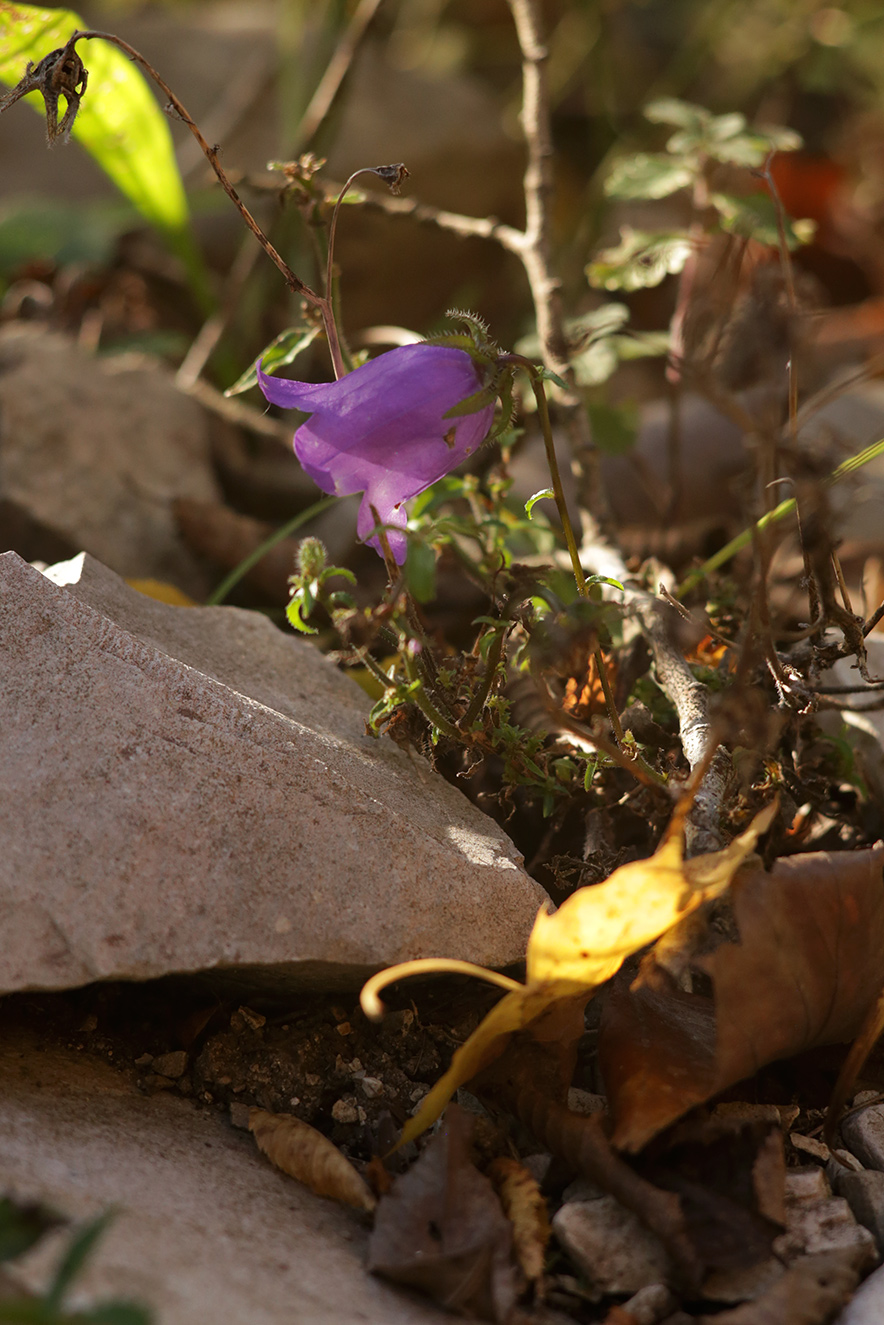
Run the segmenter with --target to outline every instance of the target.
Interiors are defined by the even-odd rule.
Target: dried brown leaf
[[[292,1116],[275,1114],[258,1108],[251,1108],[249,1112],[249,1128],[262,1152],[281,1170],[305,1185],[317,1195],[324,1196],[369,1212],[376,1208],[376,1200],[358,1172],[336,1146],[313,1127]]]
[[[512,1224],[515,1256],[526,1278],[536,1284],[542,1277],[546,1251],[551,1234],[546,1202],[534,1177],[524,1165],[511,1158],[501,1157],[494,1160],[487,1170],[499,1198],[505,1214]]]
[[[825,1325],[849,1299],[860,1277],[857,1260],[863,1254],[853,1247],[841,1249],[800,1258],[760,1298],[714,1316],[699,1318],[698,1325]]]
[[[392,1191],[380,1201],[369,1245],[369,1268],[377,1274],[420,1290],[448,1309],[503,1325],[511,1319],[522,1283],[512,1255],[513,1227],[504,1215],[490,1180],[477,1170],[468,1156],[472,1120],[457,1106],[448,1107],[438,1133],[408,1172],[395,1181]]]
[[[615,1124],[613,1142],[631,1153],[691,1108],[757,1071],[765,1064],[817,1046],[849,1040],[857,1033],[884,985],[884,847],[856,852],[804,854],[778,861],[770,875],[758,869],[743,870],[732,886],[733,912],[741,942],[726,942],[694,962],[712,981],[715,999],[681,990],[650,954],[632,988],[622,979],[614,982],[602,1021],[599,1054]],[[667,944],[667,965],[673,957],[671,936]]]

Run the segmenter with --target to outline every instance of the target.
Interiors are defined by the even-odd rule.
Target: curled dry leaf
[[[522,1272],[530,1282],[537,1283],[542,1277],[546,1250],[551,1233],[546,1202],[533,1175],[518,1161],[505,1157],[493,1160],[488,1170],[488,1175],[494,1185],[505,1214],[513,1226],[514,1251]]]
[[[541,909],[527,944],[525,985],[485,969],[449,959],[421,959],[392,967],[373,977],[363,988],[361,1002],[366,1015],[377,1018],[383,1010],[377,994],[382,987],[408,975],[456,971],[475,974],[509,990],[454,1056],[449,1070],[432,1089],[403,1130],[400,1145],[415,1138],[438,1118],[455,1091],[501,1055],[515,1033],[531,1028],[561,1002],[586,1001],[598,987],[618,971],[625,959],[697,909],[701,903],[724,892],[741,864],[751,854],[760,835],[768,829],[777,809],[775,802],[757,815],[748,829],[722,851],[684,860],[683,818],[677,817],[652,858],[624,865],[603,882],[577,891],[551,916]]]
[[[741,942],[725,942],[692,962],[713,981],[714,998],[680,990],[651,952],[631,988],[622,978],[613,984],[603,1018],[598,1051],[614,1122],[613,1143],[633,1153],[685,1112],[773,1061],[821,1045],[846,1041],[856,1035],[884,986],[884,847],[849,853],[820,852],[780,859],[769,874],[759,869],[743,869],[732,887],[733,913]],[[673,934],[666,941],[666,964],[673,962]]]
[[[358,1172],[336,1146],[313,1127],[292,1116],[275,1114],[258,1108],[251,1108],[249,1112],[249,1128],[262,1152],[281,1170],[305,1185],[317,1195],[324,1196],[369,1212],[375,1210],[376,1200]]]

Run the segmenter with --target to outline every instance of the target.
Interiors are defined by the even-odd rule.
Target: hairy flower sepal
[[[626,958],[670,930],[704,902],[724,892],[762,834],[769,828],[778,808],[776,800],[754,817],[752,824],[723,851],[684,860],[683,818],[677,818],[653,857],[621,866],[604,882],[578,890],[552,915],[540,910],[527,945],[525,985],[470,963],[444,959],[414,960],[382,971],[364,985],[360,1000],[365,1014],[376,1019],[383,1012],[378,990],[408,975],[453,971],[474,974],[509,991],[453,1056],[450,1068],[425,1097],[417,1113],[405,1124],[399,1146],[417,1137],[438,1118],[455,1091],[501,1055],[515,1032],[534,1026],[549,1010],[569,1000],[587,1001],[601,984],[615,975]]]
[[[357,534],[383,555],[372,506],[386,530],[391,554],[402,565],[407,550],[405,502],[441,479],[475,452],[490,430],[495,403],[484,404],[465,415],[450,420],[447,412],[486,389],[478,367],[469,353],[459,349],[420,343],[391,350],[332,383],[312,384],[271,377],[258,368],[258,382],[267,400],[284,408],[294,408],[311,415],[294,433],[294,450],[303,468],[323,491],[340,496],[363,492],[357,520]]]

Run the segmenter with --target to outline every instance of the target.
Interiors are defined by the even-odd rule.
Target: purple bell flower
[[[469,353],[459,349],[420,343],[390,350],[333,383],[311,384],[266,375],[258,365],[258,381],[266,399],[284,408],[296,408],[312,416],[294,432],[294,450],[303,468],[324,492],[341,496],[363,491],[357,522],[357,535],[364,540],[376,523],[370,507],[374,506],[382,523],[404,528],[408,520],[403,504],[451,471],[476,450],[490,429],[495,409],[492,403],[468,415],[445,419],[445,413],[484,387],[479,371]],[[404,534],[393,528],[387,531],[390,549],[398,565],[404,562],[408,543]],[[383,552],[377,535],[368,541],[379,553]]]

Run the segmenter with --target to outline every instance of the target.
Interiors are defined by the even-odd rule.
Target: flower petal
[[[324,491],[341,495],[365,492],[357,529],[362,537],[376,524],[369,507],[376,506],[382,522],[404,527],[407,517],[401,505],[452,470],[477,448],[489,430],[493,419],[493,405],[453,420],[443,418],[447,411],[482,388],[482,382],[476,364],[466,352],[452,348],[420,344],[400,347],[382,355],[332,384],[308,384],[269,377],[258,368],[259,383],[266,397],[274,403],[311,413],[309,420],[297,429],[293,445],[303,468]],[[398,563],[405,558],[406,538],[392,531],[389,544]],[[369,540],[380,553],[379,539]]]

